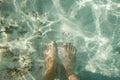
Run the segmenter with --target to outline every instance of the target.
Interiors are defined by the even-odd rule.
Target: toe
[[[55,46],[56,44],[56,42],[55,41],[51,41],[51,44]]]
[[[49,48],[55,48],[56,46],[56,45],[55,41],[52,41],[48,44]]]
[[[71,44],[71,48],[70,51],[73,52],[74,48]]]
[[[77,51],[75,47],[73,49],[73,54],[76,54],[76,50]]]
[[[68,46],[68,50],[70,51],[72,47],[71,43],[69,43]]]
[[[64,43],[62,48],[63,50],[67,50],[67,43]]]
[[[71,45],[71,43],[67,43],[66,46],[67,51],[70,51]]]
[[[70,48],[70,52],[71,51],[73,47],[71,44],[69,50]]]

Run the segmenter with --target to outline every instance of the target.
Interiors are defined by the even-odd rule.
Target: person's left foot
[[[46,67],[45,71],[45,75],[50,75],[52,77],[56,75],[56,58],[57,50],[56,43],[53,41],[52,41],[46,45],[44,49],[44,53],[45,67]]]

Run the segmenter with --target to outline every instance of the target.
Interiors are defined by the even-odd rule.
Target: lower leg
[[[68,77],[68,80],[78,80],[78,79],[73,70],[72,68],[71,70],[71,68],[67,66],[66,68],[65,66],[66,73]]]

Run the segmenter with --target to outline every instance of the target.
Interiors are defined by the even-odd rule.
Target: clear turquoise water
[[[3,49],[0,50],[0,80],[19,80],[17,79],[26,80],[38,80],[42,77],[44,70],[44,62],[43,58],[42,47],[48,42],[53,40],[57,42],[58,46],[59,51],[60,49],[62,45],[60,44],[67,42],[71,42],[77,49],[77,60],[75,64],[75,71],[77,75],[82,79],[80,80],[120,80],[120,23],[120,1],[118,0],[2,0],[0,3],[0,22],[1,20],[0,29],[0,46],[7,46],[9,51],[13,53],[9,55],[7,51]],[[32,71],[25,70],[24,69],[25,66],[21,59],[25,55],[27,67],[32,67],[33,65]],[[14,68],[18,70],[17,76],[16,77],[12,75],[10,75],[14,72]],[[20,76],[23,69],[24,71],[24,75]],[[60,50],[59,53],[59,57],[61,57],[61,55]],[[6,33],[5,30],[9,30]],[[16,61],[13,60],[15,57]],[[60,76],[62,73],[61,71]],[[7,72],[10,71],[10,73]],[[64,79],[59,79],[62,80]]]

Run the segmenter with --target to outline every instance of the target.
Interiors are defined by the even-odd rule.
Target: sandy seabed
[[[44,70],[45,68],[42,49],[44,45],[48,42],[52,41],[56,41],[59,50],[62,45],[60,44],[67,42],[71,42],[77,49],[77,53],[76,57],[77,59],[74,65],[76,74],[78,75],[81,80],[120,80],[120,34],[120,4],[120,0],[0,0],[0,80],[40,80],[43,76]],[[59,73],[59,78],[56,80],[67,80],[64,73],[64,69]],[[59,57],[61,57],[61,52],[59,51]]]

